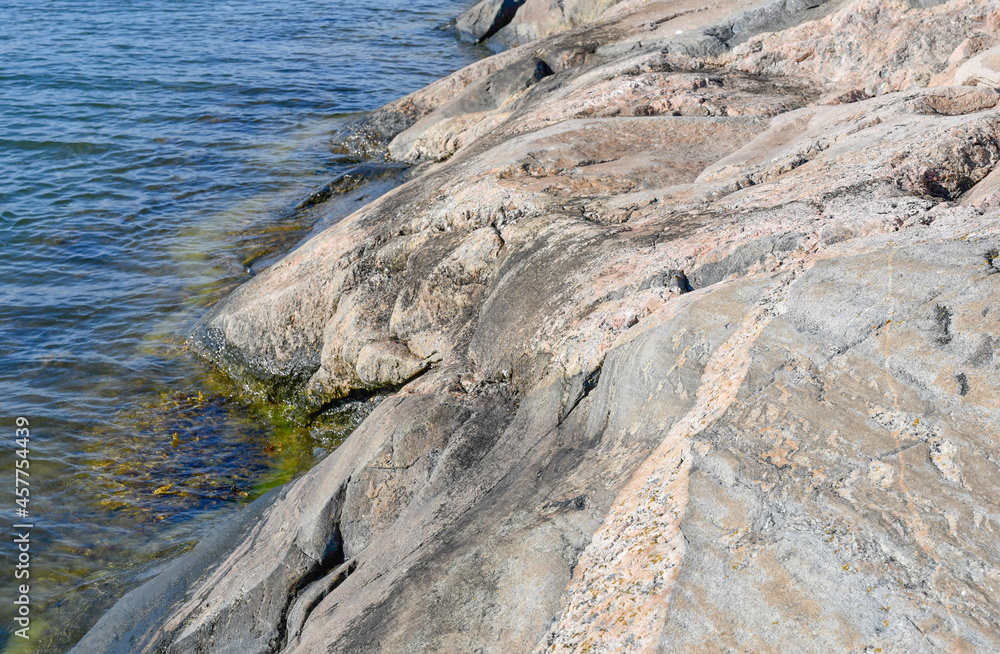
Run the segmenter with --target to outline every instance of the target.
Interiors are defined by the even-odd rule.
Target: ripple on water
[[[301,424],[281,407],[239,393],[223,376],[193,358],[184,346],[185,331],[206,306],[268,264],[312,228],[318,214],[287,210],[348,168],[328,151],[329,134],[355,113],[389,101],[482,56],[437,27],[466,6],[466,0],[227,0],[105,2],[74,0],[29,3],[0,0],[0,98],[0,398],[0,425],[7,429],[18,414],[32,419],[33,544],[39,553],[32,570],[33,648],[27,651],[9,635],[9,604],[0,604],[0,651],[63,652],[124,591],[265,489],[299,475],[344,438],[375,403],[361,399],[335,408],[311,424]],[[378,194],[399,181],[391,172],[366,194]],[[326,225],[347,211],[330,212]]]

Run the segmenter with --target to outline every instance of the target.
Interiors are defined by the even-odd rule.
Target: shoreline
[[[602,6],[598,20],[529,40],[560,21],[530,0],[500,29],[479,3],[479,24],[522,47],[503,51],[368,114],[346,137],[344,148],[414,165],[412,178],[302,244],[211,309],[192,336],[193,347],[234,379],[251,380],[309,413],[349,395],[395,389],[342,445],[309,473],[252,504],[253,511],[120,601],[72,651],[197,650],[254,652],[337,651],[694,651],[709,641],[725,652],[752,638],[761,652],[818,646],[855,651],[913,651],[924,640],[958,642],[976,652],[1000,645],[973,615],[1000,616],[975,569],[997,569],[987,530],[958,531],[956,521],[992,521],[989,463],[1000,402],[993,351],[1000,338],[991,309],[999,238],[995,165],[1000,161],[1000,77],[991,58],[998,8],[965,1],[908,4],[894,0],[728,3],[679,10],[670,2],[568,3],[573,11]],[[913,33],[935,35],[913,46]]]
[[[40,422],[31,464],[40,551],[32,570],[32,652],[65,652],[131,585],[214,529],[208,525],[215,508],[237,510],[275,479],[299,475],[339,441],[331,426],[300,431],[269,411],[260,415],[234,398],[216,370],[186,351],[185,320],[242,269],[243,253],[259,243],[252,233],[285,210],[280,196],[319,185],[338,170],[327,145],[340,115],[370,109],[478,58],[476,52],[430,26],[464,8],[462,0],[408,3],[406,16],[385,5],[354,5],[348,15],[317,14],[309,3],[274,5],[240,2],[225,7],[199,1],[181,11],[159,2],[122,14],[91,2],[62,11],[40,6],[12,8],[14,23],[30,27],[13,31],[14,72],[2,82],[9,88],[6,228],[5,324],[18,334],[0,356],[0,381],[12,412]],[[1,611],[0,646],[21,649],[11,631],[13,605]],[[367,72],[350,84],[330,85],[341,73]],[[408,66],[386,71],[379,59],[403,58]],[[270,52],[264,60],[254,54],[262,43]],[[358,61],[336,55],[365,53]]]

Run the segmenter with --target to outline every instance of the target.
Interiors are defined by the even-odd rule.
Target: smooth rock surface
[[[1000,48],[990,48],[990,49],[970,59],[961,65],[955,73],[954,82],[959,85],[984,86],[995,88],[1000,87]]]
[[[456,30],[461,37],[478,42],[486,42],[495,49],[515,47],[597,20],[603,13],[623,0],[482,0],[456,19]]]
[[[192,346],[238,380],[313,413],[350,394],[398,387],[336,452],[265,505],[222,546],[200,548],[162,575],[181,584],[168,595],[141,589],[125,597],[78,646],[76,652],[991,652],[1000,650],[999,510],[1000,338],[1000,92],[958,73],[998,42],[996,2],[863,0],[698,3],[624,0],[586,24],[498,54],[370,114],[348,137],[416,165],[411,180],[318,235],[218,304],[194,331]]]

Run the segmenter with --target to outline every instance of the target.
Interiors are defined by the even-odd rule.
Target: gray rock
[[[821,262],[793,284],[785,313],[774,320],[757,342],[741,398],[724,417],[695,438],[688,509],[681,527],[689,545],[672,599],[660,647],[662,651],[743,651],[749,641],[758,652],[787,651],[788,643],[808,641],[814,650],[934,652],[956,646],[983,653],[1000,647],[995,628],[998,604],[987,597],[995,583],[988,525],[997,519],[991,497],[996,491],[989,424],[996,419],[995,386],[979,387],[987,404],[965,401],[956,374],[993,376],[993,351],[997,321],[982,322],[982,310],[991,316],[995,283],[983,273],[982,242],[937,242],[895,246]],[[943,345],[933,315],[938,304],[965,314],[966,328]]]
[[[599,18],[602,14],[623,0],[482,0],[458,17],[455,30],[461,38],[477,42],[488,42],[493,49],[500,49],[515,47],[586,24]]]
[[[485,41],[494,35],[514,19],[518,10],[523,6],[525,0],[482,0],[456,19],[456,31],[461,38],[477,42]]]

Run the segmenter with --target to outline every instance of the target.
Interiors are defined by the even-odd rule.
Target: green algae
[[[290,405],[270,403],[257,394],[242,392],[216,370],[207,375],[204,387],[187,391],[162,391],[157,398],[137,402],[120,413],[108,428],[109,434],[98,434],[87,443],[88,469],[81,479],[94,489],[103,510],[128,514],[130,518],[145,522],[165,520],[179,513],[206,509],[218,504],[248,501],[310,469],[319,459],[338,447],[375,405],[377,398],[351,399],[337,404],[311,419],[306,419]],[[243,434],[242,441],[234,443],[229,440],[234,432]]]

